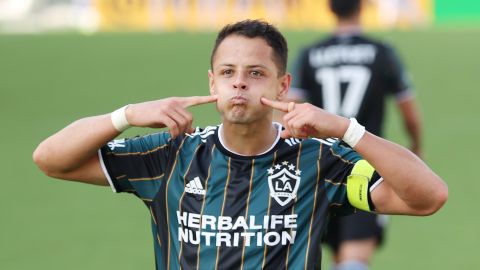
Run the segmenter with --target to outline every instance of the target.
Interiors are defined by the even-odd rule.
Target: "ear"
[[[214,80],[213,72],[212,70],[208,70],[209,83],[210,93],[211,95],[215,95],[216,93],[215,89]]]
[[[282,76],[279,78],[280,82],[279,90],[277,94],[277,100],[284,100],[286,97],[291,84],[291,80],[292,78],[290,73],[286,73],[286,74]]]

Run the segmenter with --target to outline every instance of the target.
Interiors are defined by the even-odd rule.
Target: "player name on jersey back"
[[[293,244],[295,240],[297,224],[297,214],[285,215],[275,215],[263,216],[263,218],[259,218],[253,215],[248,217],[240,216],[234,220],[229,216],[222,216],[202,215],[194,213],[183,212],[177,211],[178,229],[178,241],[188,243],[199,245],[202,240],[207,246],[224,246],[229,247],[242,245],[242,240],[246,246],[254,245],[259,246],[265,245],[269,246]]]
[[[377,52],[377,48],[373,45],[369,44],[364,44],[348,45],[342,44],[340,45],[334,45],[323,47],[313,49],[309,51],[309,62],[312,67],[330,66],[344,63],[357,64],[369,64],[373,62],[375,58]]]

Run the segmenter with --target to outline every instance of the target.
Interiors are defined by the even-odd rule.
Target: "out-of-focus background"
[[[40,141],[76,119],[86,116],[107,113],[125,104],[177,95],[182,96],[208,94],[207,74],[210,54],[216,32],[223,24],[246,18],[264,18],[278,26],[286,35],[290,48],[290,59],[294,58],[300,48],[323,36],[332,29],[334,22],[323,0],[217,0],[0,0],[0,204],[0,269],[154,269],[154,262],[148,210],[132,196],[113,194],[110,189],[50,179],[38,170],[30,157]],[[480,187],[478,172],[480,96],[480,2],[472,0],[369,0],[363,18],[367,30],[373,36],[383,38],[397,47],[412,77],[424,121],[425,161],[449,184],[450,197],[446,206],[435,216],[421,218],[397,216],[391,218],[386,244],[373,262],[373,269],[479,269],[480,218],[476,212]],[[407,141],[393,105],[389,107],[386,137],[403,144]],[[220,120],[211,104],[192,109],[198,125],[216,124]],[[125,137],[148,132],[141,129],[130,129]],[[328,259],[325,255],[324,269],[328,269]]]

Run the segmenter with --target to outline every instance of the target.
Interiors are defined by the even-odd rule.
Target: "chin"
[[[244,114],[232,113],[228,113],[224,119],[226,121],[233,124],[247,124],[252,122],[252,119],[246,115]]]
[[[217,107],[219,111],[222,116],[224,122],[228,122],[234,124],[249,124],[259,120],[260,119],[265,116],[265,112],[256,108],[251,107],[247,109],[247,106],[235,106],[227,108],[223,107],[224,108]]]

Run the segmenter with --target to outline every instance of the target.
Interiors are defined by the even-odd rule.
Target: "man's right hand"
[[[190,133],[194,130],[192,126],[193,116],[186,108],[197,105],[216,102],[218,96],[214,95],[209,96],[176,97],[175,97],[129,105],[126,110],[126,114],[127,120],[131,126],[143,127],[160,128],[167,127],[173,139],[183,133]]]

